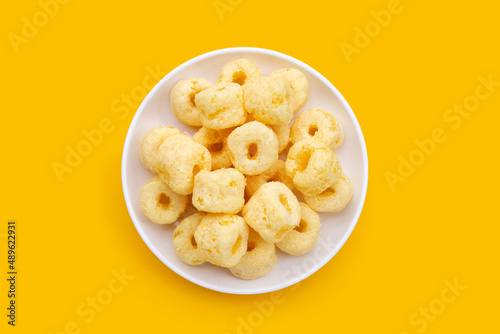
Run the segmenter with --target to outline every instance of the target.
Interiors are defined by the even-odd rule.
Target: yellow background
[[[419,333],[420,326],[411,325],[409,317],[439,298],[447,279],[468,287],[423,331],[427,333],[499,333],[498,312],[499,289],[498,140],[500,89],[493,93],[454,131],[443,119],[446,110],[474,93],[480,75],[500,81],[499,6],[494,1],[457,1],[401,0],[403,10],[348,62],[338,46],[343,42],[354,44],[355,27],[362,28],[373,19],[369,12],[387,8],[388,1],[294,1],[234,0],[221,21],[211,1],[69,1],[16,53],[7,36],[11,32],[21,35],[22,17],[30,18],[41,9],[36,0],[8,2],[0,13],[1,85],[1,202],[0,223],[2,278],[7,267],[5,237],[7,221],[14,218],[18,225],[18,315],[16,328],[6,325],[7,281],[0,280],[2,333],[61,333],[74,320],[81,333],[162,332],[238,333],[238,319],[258,318],[255,303],[272,300],[270,294],[247,296],[227,295],[199,287],[174,274],[149,251],[130,221],[122,194],[120,172],[122,146],[135,108],[122,120],[112,110],[112,103],[142,83],[147,66],[167,72],[195,56],[216,49],[237,46],[253,46],[276,50],[300,59],[322,73],[340,90],[352,107],[364,132],[370,163],[369,187],[365,206],[355,230],[343,248],[326,266],[296,287],[287,288],[271,314],[247,332],[263,333],[327,331],[343,333]],[[397,171],[400,155],[407,158],[416,148],[414,140],[428,138],[434,128],[444,128],[448,136],[413,174],[391,192],[384,173]],[[81,131],[93,129],[106,117],[116,126],[88,156],[59,182],[51,166],[54,161],[64,162],[67,145],[74,147],[85,138]],[[136,277],[89,322],[77,312],[77,306],[106,289],[115,269]]]

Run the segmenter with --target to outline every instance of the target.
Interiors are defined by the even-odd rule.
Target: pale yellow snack
[[[278,140],[278,154],[282,153],[285,150],[289,143],[290,128],[289,125],[267,125],[276,133]],[[255,121],[255,118],[250,114],[248,114],[246,122],[247,123],[254,121]]]
[[[192,194],[194,182],[194,177],[200,170],[211,170],[211,156],[207,148],[200,144],[194,141],[186,135],[175,135],[165,139],[158,149],[156,161],[155,165],[161,179],[174,191],[179,194],[185,195]]]
[[[196,104],[200,111],[201,124],[206,128],[218,130],[238,126],[245,123],[247,115],[244,105],[243,94],[242,88],[238,84],[232,83],[220,83],[197,94],[195,98]]]
[[[232,162],[229,154],[229,150],[227,146],[227,137],[233,130],[232,128],[228,129],[218,130],[214,130],[202,127],[193,135],[193,140],[201,144],[206,147],[209,151],[211,155],[211,169],[214,170],[222,168],[227,168],[232,166]]]
[[[243,125],[235,129],[228,137],[227,142],[232,163],[242,173],[248,175],[256,175],[262,173],[273,165],[278,159],[278,139],[275,133],[268,127],[260,122],[254,121]]]
[[[319,215],[304,203],[300,203],[301,211],[301,217],[300,224],[291,231],[287,233],[283,239],[279,242],[275,244],[279,249],[291,255],[298,256],[305,254],[314,248],[318,240],[320,231],[320,219]]]
[[[261,186],[245,205],[242,211],[243,216],[247,224],[259,233],[264,240],[271,243],[275,243],[281,241],[290,230],[299,225],[301,215],[299,202],[293,193],[287,186],[280,182],[270,182]]]
[[[294,187],[292,179],[286,174],[285,163],[283,160],[277,160],[269,169],[259,175],[247,176],[247,185],[245,191],[247,198],[250,198],[262,185],[266,183],[275,181],[280,182],[286,185],[292,191]]]
[[[306,139],[313,138],[324,143],[329,148],[333,151],[342,144],[344,136],[343,127],[333,115],[322,109],[309,109],[299,114],[292,124],[291,128],[290,137],[291,142],[295,144],[300,141]]]
[[[163,142],[167,138],[173,135],[182,134],[178,129],[168,126],[157,126],[145,134],[142,140],[140,150],[140,160],[144,167],[152,172],[157,174],[157,171],[155,167],[155,161],[157,153],[158,148]]]
[[[309,83],[307,79],[303,73],[299,70],[291,68],[284,68],[271,73],[270,76],[280,76],[287,81],[290,85],[293,91],[294,99],[293,97],[294,105],[294,113],[298,112],[307,102],[309,98],[310,94],[310,90]]]
[[[184,123],[191,126],[201,126],[200,113],[195,101],[195,95],[204,90],[211,87],[212,85],[209,81],[203,78],[189,78],[178,81],[172,89],[170,93],[170,106],[175,116]]]
[[[173,237],[173,243],[176,253],[185,264],[196,266],[205,262],[205,256],[202,250],[198,246],[195,239],[194,234],[202,219],[206,215],[203,213],[196,213],[182,220],[174,230]]]
[[[277,251],[274,244],[264,241],[257,232],[250,228],[246,253],[235,266],[229,268],[230,272],[235,276],[242,279],[255,279],[267,275],[273,268],[277,259]]]
[[[274,76],[272,77],[260,77],[253,81],[249,82],[243,86],[245,107],[248,112],[254,116],[257,121],[270,125],[288,125],[292,119],[294,114],[294,99],[293,91],[289,83],[280,76]]]
[[[223,267],[233,267],[238,263],[245,253],[247,249],[247,245],[249,230],[248,226],[240,216],[234,215],[220,214],[210,213],[205,216],[195,232],[195,240],[198,246],[203,252],[207,261],[213,264]]]
[[[223,66],[217,81],[217,83],[234,83],[238,84],[242,86],[248,82],[262,76],[261,72],[257,65],[253,62],[247,59],[243,58],[228,63]]]
[[[342,171],[339,161],[333,152],[322,143],[311,138],[297,142],[290,148],[285,165],[288,176],[291,177],[296,188],[305,195],[312,196],[321,193],[336,181]]]
[[[353,194],[353,188],[350,179],[342,172],[336,181],[322,193],[312,196],[304,196],[304,199],[309,206],[314,210],[318,212],[338,212],[344,209],[351,199]]]
[[[199,210],[205,212],[235,214],[241,210],[245,203],[244,195],[246,182],[245,176],[240,172],[233,168],[224,168],[213,171],[200,171],[195,177],[192,200],[193,205]]]
[[[143,185],[141,192],[141,207],[144,213],[153,223],[160,224],[169,224],[174,223],[185,210],[188,200],[187,196],[177,194],[166,184],[158,177],[155,177]]]
[[[278,138],[272,129],[259,122],[250,122],[235,129],[227,138],[227,145],[229,149],[229,155],[233,163],[234,167],[244,174],[249,175],[256,175],[265,171],[273,165],[278,159]]]

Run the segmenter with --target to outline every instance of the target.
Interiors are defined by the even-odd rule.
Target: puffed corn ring
[[[336,182],[335,182],[323,192],[314,196],[304,196],[304,199],[309,206],[314,210],[320,212],[338,212],[344,209],[351,199],[353,194],[353,188],[350,179],[342,172]]]
[[[285,184],[292,191],[294,187],[292,179],[286,174],[285,163],[283,160],[277,160],[274,165],[273,165],[267,170],[265,172],[258,175],[251,176],[247,176],[247,185],[245,191],[247,198],[250,198],[264,183],[276,181]]]
[[[247,224],[259,233],[264,240],[268,242],[275,243],[283,239],[287,233],[299,224],[301,215],[299,202],[291,190],[281,182],[269,182],[260,187],[245,205],[242,211],[243,216]]]
[[[243,87],[245,107],[248,112],[254,116],[256,120],[269,125],[288,125],[292,119],[294,114],[294,99],[293,91],[289,83],[280,76],[273,76],[271,77],[260,77],[253,81],[249,82]]]
[[[209,81],[203,78],[190,78],[181,80],[173,87],[170,93],[170,103],[172,111],[177,118],[184,123],[191,126],[201,126],[200,113],[195,101],[195,95],[202,91],[211,87],[212,85]]]
[[[312,196],[321,193],[337,180],[342,170],[339,161],[333,152],[322,143],[311,138],[305,140],[299,141],[290,148],[285,165],[287,174],[291,177],[296,188],[305,195]]]
[[[194,177],[200,170],[211,170],[211,157],[207,148],[200,144],[194,141],[186,135],[174,135],[166,139],[159,147],[155,165],[161,179],[175,192],[184,195],[192,194],[193,189]]]
[[[293,97],[294,105],[294,113],[298,112],[307,102],[309,98],[310,94],[310,89],[308,80],[302,72],[296,69],[290,68],[284,68],[271,73],[270,76],[280,76],[287,81],[290,85],[293,91],[294,99]]]
[[[233,168],[225,168],[212,171],[200,171],[195,177],[192,200],[193,205],[200,211],[215,213],[237,214],[241,210],[245,203],[244,194],[246,182],[245,176],[240,172]]]
[[[299,114],[292,124],[291,128],[290,137],[291,142],[294,144],[304,139],[313,138],[324,143],[329,148],[333,151],[342,143],[344,136],[344,132],[342,126],[333,115],[322,109],[310,109]]]
[[[304,203],[300,203],[301,211],[301,219],[300,224],[291,231],[285,235],[285,237],[279,242],[276,245],[279,249],[291,255],[298,256],[305,254],[314,248],[318,240],[320,229],[320,219],[319,215]]]
[[[173,237],[173,244],[176,252],[183,262],[189,265],[199,265],[205,262],[205,256],[202,250],[197,245],[194,234],[202,219],[206,215],[203,213],[196,213],[182,220],[174,230]]]
[[[229,268],[230,272],[235,276],[242,279],[255,279],[267,275],[273,268],[277,259],[277,252],[274,244],[264,241],[257,232],[250,228],[247,246],[247,251],[237,264],[236,266]]]
[[[144,167],[154,173],[158,173],[155,167],[155,161],[157,153],[158,148],[163,142],[167,138],[173,135],[182,134],[178,129],[168,126],[157,126],[145,134],[142,140],[140,150],[140,159]]]
[[[211,155],[211,169],[213,170],[223,168],[231,167],[232,163],[227,145],[227,136],[231,133],[233,129],[215,130],[209,129],[202,126],[193,136],[193,140],[201,144],[206,147],[209,151]]]
[[[290,128],[289,125],[269,125],[271,128],[276,134],[278,138],[278,154],[282,153],[288,145],[289,143]],[[256,120],[255,119],[250,113],[247,117],[246,123],[247,123],[251,122]]]
[[[243,58],[228,63],[223,66],[217,81],[217,83],[235,83],[243,86],[246,82],[251,81],[263,75],[257,65],[253,62]]]
[[[177,194],[166,184],[158,177],[155,177],[143,185],[141,192],[141,207],[145,215],[153,222],[157,224],[169,224],[174,223],[185,210],[188,200],[187,196]]]
[[[200,111],[201,124],[205,127],[217,130],[224,129],[237,126],[245,123],[247,115],[244,105],[243,94],[242,88],[238,84],[232,83],[220,83],[197,94],[195,98],[195,102]]]
[[[256,175],[262,173],[273,165],[278,158],[278,139],[273,130],[260,122],[254,121],[243,125],[235,129],[228,137],[227,142],[231,159],[234,166],[242,173],[248,175]]]
[[[224,267],[232,267],[236,265],[245,253],[247,249],[247,245],[249,230],[248,226],[242,218],[236,215],[218,214],[210,213],[205,216],[195,232],[195,240],[197,244],[203,251],[207,260],[213,264]]]

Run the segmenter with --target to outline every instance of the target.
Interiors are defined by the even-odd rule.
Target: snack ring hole
[[[190,240],[191,240],[191,243],[194,249],[197,249],[197,243],[195,239],[194,234],[193,235]]]
[[[308,151],[303,152],[299,157],[298,162],[298,170],[299,172],[303,172],[308,166],[311,155],[312,152],[308,150]]]
[[[220,152],[222,151],[224,147],[224,143],[222,142],[219,142],[212,144],[208,146],[208,149],[211,153]]]
[[[300,233],[302,233],[306,232],[307,228],[307,223],[303,220],[301,220],[299,225],[298,226],[294,228],[294,230]]]
[[[195,101],[195,97],[196,93],[194,93],[194,92],[190,94],[190,102],[193,107],[196,107]]]
[[[258,145],[255,143],[251,143],[248,148],[248,158],[253,160],[254,158],[255,160],[258,153]]]
[[[311,125],[308,132],[311,137],[315,137],[314,136],[318,130],[318,127],[315,125]]]
[[[232,82],[240,85],[241,86],[245,84],[247,77],[245,73],[243,72],[236,72],[233,74],[233,78]]]
[[[241,235],[239,235],[235,243],[232,248],[232,253],[233,255],[237,252],[241,245],[242,239]]]
[[[286,195],[282,194],[280,194],[279,197],[279,199],[283,206],[286,208],[287,212],[291,214],[291,209],[289,205],[288,201],[286,197]]]
[[[169,207],[171,203],[171,199],[166,195],[167,194],[161,193],[158,198],[158,204],[163,210],[167,210]]]
[[[193,180],[195,175],[196,176],[199,173],[201,169],[198,164],[195,164],[193,168]]]
[[[256,245],[257,244],[253,241],[248,241],[247,246],[247,252],[250,252],[255,249]]]

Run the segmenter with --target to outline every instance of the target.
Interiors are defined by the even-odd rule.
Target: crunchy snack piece
[[[236,215],[218,214],[210,213],[205,216],[195,232],[195,240],[198,246],[204,253],[207,261],[213,264],[224,267],[232,267],[236,265],[245,253],[247,249],[247,243],[249,231],[248,226],[242,218]]]
[[[155,167],[155,161],[158,149],[165,139],[173,135],[182,134],[178,129],[168,126],[157,126],[145,134],[142,140],[140,150],[140,158],[141,162],[145,168],[157,174],[157,171]]]
[[[270,128],[276,133],[278,140],[278,154],[282,153],[288,145],[289,143],[290,128],[289,125],[280,125],[282,126],[274,125],[269,125]],[[254,121],[255,121],[255,118],[250,114],[248,114],[246,122],[247,123]]]
[[[214,170],[222,168],[227,168],[232,166],[232,162],[229,154],[229,150],[227,146],[227,136],[231,133],[233,129],[214,130],[202,127],[193,135],[193,140],[201,144],[206,147],[209,151],[211,155],[211,169]]]
[[[247,224],[259,233],[264,240],[271,243],[276,243],[283,239],[287,233],[299,224],[301,215],[299,202],[291,190],[281,182],[270,182],[261,186],[245,205],[242,211],[243,216]]]
[[[195,232],[202,219],[206,215],[203,213],[196,213],[182,220],[174,230],[173,237],[173,244],[176,252],[183,262],[189,265],[199,265],[205,262],[205,256],[202,250],[198,248],[194,235]]]
[[[303,73],[299,70],[291,68],[285,68],[272,72],[270,76],[280,76],[287,81],[290,85],[293,91],[294,111],[296,113],[306,104],[309,98],[310,94],[310,90],[309,83],[307,79]]]
[[[294,110],[293,91],[288,82],[279,76],[274,76],[270,77],[260,77],[253,81],[249,82],[243,87],[244,93],[245,109],[254,116],[257,121],[270,125],[288,125],[293,118]]]
[[[201,126],[200,113],[195,101],[195,95],[204,90],[211,87],[212,85],[209,81],[203,78],[189,78],[178,81],[172,89],[170,93],[170,103],[172,111],[177,118],[184,123],[191,126]]]
[[[233,168],[226,168],[213,171],[200,171],[195,177],[192,200],[193,205],[200,211],[215,213],[237,214],[241,210],[245,203],[244,194],[246,182],[245,176],[240,172]]]
[[[311,138],[305,140],[299,141],[290,148],[285,165],[287,174],[291,177],[296,188],[305,195],[312,196],[320,193],[336,181],[342,170],[339,162],[334,153],[321,142],[315,140]]]
[[[258,175],[251,176],[247,176],[247,185],[245,191],[247,198],[249,198],[264,184],[270,181],[272,182],[275,181],[280,182],[284,184],[292,191],[294,187],[292,179],[286,174],[285,163],[283,160],[277,160],[269,169],[262,173]]]
[[[201,124],[206,128],[218,130],[237,126],[245,123],[247,113],[244,106],[243,93],[241,86],[234,83],[220,83],[195,95],[195,102],[200,111]]]
[[[320,219],[319,215],[304,203],[300,203],[301,211],[301,217],[300,224],[291,231],[285,235],[285,237],[279,242],[276,245],[279,249],[291,255],[298,256],[305,254],[311,250],[317,243],[320,231]]]
[[[261,72],[257,65],[253,62],[247,59],[243,58],[228,63],[223,66],[220,73],[217,83],[234,83],[238,84],[242,86],[248,82],[262,76]]]
[[[254,121],[243,125],[235,129],[228,137],[227,142],[231,159],[234,166],[242,173],[248,175],[256,175],[262,173],[273,165],[278,158],[278,139],[275,133],[267,126],[259,122]]]
[[[186,135],[175,135],[166,139],[159,147],[155,166],[161,179],[175,192],[184,195],[192,194],[193,189],[194,177],[200,170],[211,170],[211,157],[207,148],[200,144],[194,141]]]
[[[250,228],[247,246],[247,251],[237,264],[236,266],[229,268],[230,272],[235,276],[242,279],[254,279],[265,276],[273,269],[277,259],[277,251],[274,244],[265,241],[257,232]]]
[[[187,196],[177,194],[164,183],[159,177],[155,177],[143,185],[141,192],[141,207],[144,213],[153,223],[160,224],[169,224],[174,223],[185,210],[188,200]]]
[[[322,193],[312,196],[304,196],[304,199],[309,206],[314,210],[318,212],[338,212],[344,209],[351,199],[353,194],[353,188],[350,179],[342,172],[336,181]]]
[[[344,132],[342,126],[333,115],[322,109],[310,109],[299,114],[292,124],[291,128],[290,137],[291,142],[295,144],[300,141],[306,139],[313,138],[323,143],[333,151],[342,143],[344,136]]]

